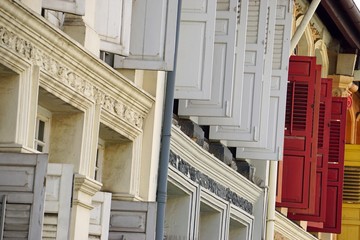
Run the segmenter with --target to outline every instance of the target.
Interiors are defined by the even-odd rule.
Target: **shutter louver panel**
[[[173,70],[174,66],[175,37],[176,33],[176,21],[178,9],[178,5],[177,1],[161,0],[154,1],[150,0],[138,0],[133,1],[131,21],[130,42],[129,55],[125,57],[117,55],[114,58],[114,68],[141,69],[156,70],[169,71]]]
[[[327,182],[328,168],[329,137],[330,130],[331,108],[331,104],[332,80],[324,78],[321,82],[320,109],[319,107],[319,122],[318,137],[317,146],[318,144],[317,153],[316,176],[316,188],[313,195],[309,194],[311,198],[315,199],[313,208],[305,209],[289,209],[288,213],[288,217],[293,220],[299,220],[317,222],[325,222],[326,210]]]
[[[46,239],[68,239],[69,228],[70,224],[70,210],[72,190],[73,168],[72,164],[61,164],[49,163],[48,166],[46,180],[46,188],[45,205],[43,227],[43,237]]]
[[[6,195],[6,203],[4,229],[4,239],[40,239],[41,236],[44,206],[45,190],[44,184],[47,165],[47,155],[10,153],[0,153],[0,174],[1,178],[0,185],[0,200]]]
[[[314,114],[319,111],[320,93],[316,93],[315,89],[320,89],[320,77],[316,65],[316,58],[312,57],[302,57],[294,56],[290,58],[288,91],[286,108],[285,127],[283,172],[282,193],[282,199],[278,206],[292,208],[308,208],[314,206],[314,202],[310,202],[310,192],[315,190],[316,182],[316,158],[317,140],[317,136],[318,115]]]
[[[308,227],[308,231],[318,232],[339,233],[341,232],[342,203],[344,175],[344,159],[345,137],[346,109],[347,103],[346,98],[332,97],[331,119],[330,126],[328,168],[327,189],[326,208],[326,217],[322,228],[312,227]]]
[[[249,1],[249,12],[247,30],[247,40],[245,54],[244,73],[240,89],[240,95],[238,99],[234,104],[236,111],[232,117],[224,119],[208,118],[200,118],[200,124],[218,125],[210,127],[210,138],[220,140],[228,140],[254,142],[259,142],[262,135],[266,140],[269,109],[271,80],[271,64],[274,35],[276,9],[276,5],[268,3],[269,1],[261,0],[263,1]],[[262,141],[263,147],[266,143],[266,141]],[[269,31],[268,35],[266,30]],[[265,49],[269,46],[268,50]]]
[[[57,11],[74,14],[77,15],[85,15],[85,0],[42,0],[42,8]]]
[[[238,16],[241,20],[241,24],[239,27],[246,27],[246,23],[244,24],[241,17],[237,15],[237,10],[238,0],[230,0],[219,2],[218,0],[216,16],[215,39],[214,52],[213,69],[211,93],[211,96],[209,100],[179,100],[179,107],[178,114],[184,116],[207,116],[212,117],[221,116],[223,117],[231,115],[230,108],[231,110],[234,98],[233,93],[234,81],[235,44],[236,36],[241,39],[239,35],[240,31],[237,31],[237,26]],[[247,7],[247,3],[245,0],[241,7]],[[245,14],[243,9],[240,14]]]
[[[102,1],[97,1],[95,14],[95,31],[99,34],[100,40],[100,50],[116,54],[123,55],[127,56],[129,54],[130,32],[131,20],[132,4],[132,0],[100,0]]]
[[[240,141],[227,141],[227,145],[230,146],[238,147],[236,153],[238,158],[245,158],[267,160],[281,160],[283,156],[284,129],[286,98],[288,72],[290,48],[291,21],[292,15],[292,3],[286,0],[277,0],[277,4],[275,30],[273,56],[271,83],[269,121],[266,143],[266,147],[261,147],[253,142],[252,143]]]
[[[210,99],[211,93],[211,86],[212,76],[215,33],[216,2],[212,0],[182,0],[181,19],[179,34],[179,41],[175,81],[175,90],[174,97],[180,99],[199,99],[206,100]]]
[[[343,196],[343,200],[344,202],[355,203],[360,203],[360,167],[355,167],[345,166],[344,173],[344,183]]]

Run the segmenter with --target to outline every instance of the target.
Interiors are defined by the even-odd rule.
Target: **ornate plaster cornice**
[[[88,99],[101,105],[103,110],[105,110],[136,128],[141,129],[143,124],[144,119],[151,107],[154,101],[153,97],[137,87],[117,72],[109,67],[99,59],[93,56],[78,44],[66,36],[59,30],[53,28],[41,18],[31,12],[18,2],[5,0],[0,2],[0,47],[32,64],[40,67],[41,71],[48,75],[57,82]],[[19,26],[25,26],[19,31]]]
[[[208,177],[212,179],[219,184],[228,188],[232,192],[254,205],[262,195],[262,189],[257,186],[221,161],[198,145],[187,136],[177,127],[173,125],[171,135],[171,151],[178,156],[185,160],[187,164]],[[184,164],[180,167],[186,166]]]

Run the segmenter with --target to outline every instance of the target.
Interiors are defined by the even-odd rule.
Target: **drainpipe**
[[[174,66],[173,71],[167,73],[167,80],[165,102],[162,133],[161,145],[159,165],[158,175],[157,196],[157,207],[156,230],[156,240],[164,240],[164,228],[165,212],[167,193],[168,161],[169,163],[170,147],[171,130],[172,122],[173,106],[174,96],[175,80],[176,68],[177,56],[179,33],[180,24],[181,6],[181,0],[178,0],[178,7],[176,29],[175,45],[174,58]]]
[[[291,40],[291,48],[289,49],[293,50],[295,48],[304,32],[307,26],[314,14],[317,8],[321,1],[322,0],[313,0],[310,5],[303,19],[297,28]]]
[[[274,239],[275,223],[275,209],[276,197],[277,177],[278,161],[270,161],[270,165],[269,182],[268,187],[269,185],[268,194],[268,206],[267,211],[266,230],[266,238],[264,239]]]

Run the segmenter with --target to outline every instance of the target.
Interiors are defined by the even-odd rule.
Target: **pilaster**
[[[89,226],[90,218],[90,213],[93,208],[92,203],[92,197],[100,190],[102,185],[98,182],[80,174],[74,174],[74,184],[72,206],[71,218],[70,239],[74,240],[79,239],[88,239]]]

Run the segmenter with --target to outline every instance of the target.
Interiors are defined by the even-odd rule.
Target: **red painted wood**
[[[281,203],[277,203],[277,207],[300,208],[309,208],[310,200],[309,202],[310,190],[315,191],[316,179],[316,162],[317,134],[319,98],[320,92],[314,89],[320,89],[320,75],[319,70],[316,70],[316,57],[308,57],[292,56],[290,59],[286,110],[285,123],[284,155],[283,162],[282,196]]]
[[[308,231],[320,232],[341,233],[342,198],[344,171],[344,159],[345,137],[346,112],[347,106],[347,99],[334,97],[332,100],[332,110],[330,126],[329,146],[328,169],[327,187],[326,210],[326,216],[323,228],[312,227],[308,227]]]
[[[330,131],[331,107],[331,100],[332,80],[330,79],[323,78],[321,82],[320,104],[319,115],[319,121],[317,149],[316,179],[316,187],[313,195],[310,194],[310,198],[314,198],[314,207],[305,209],[289,209],[288,213],[288,217],[293,220],[313,221],[312,226],[322,227],[324,225],[320,222],[325,222],[326,210],[327,180],[328,166],[329,135]]]

